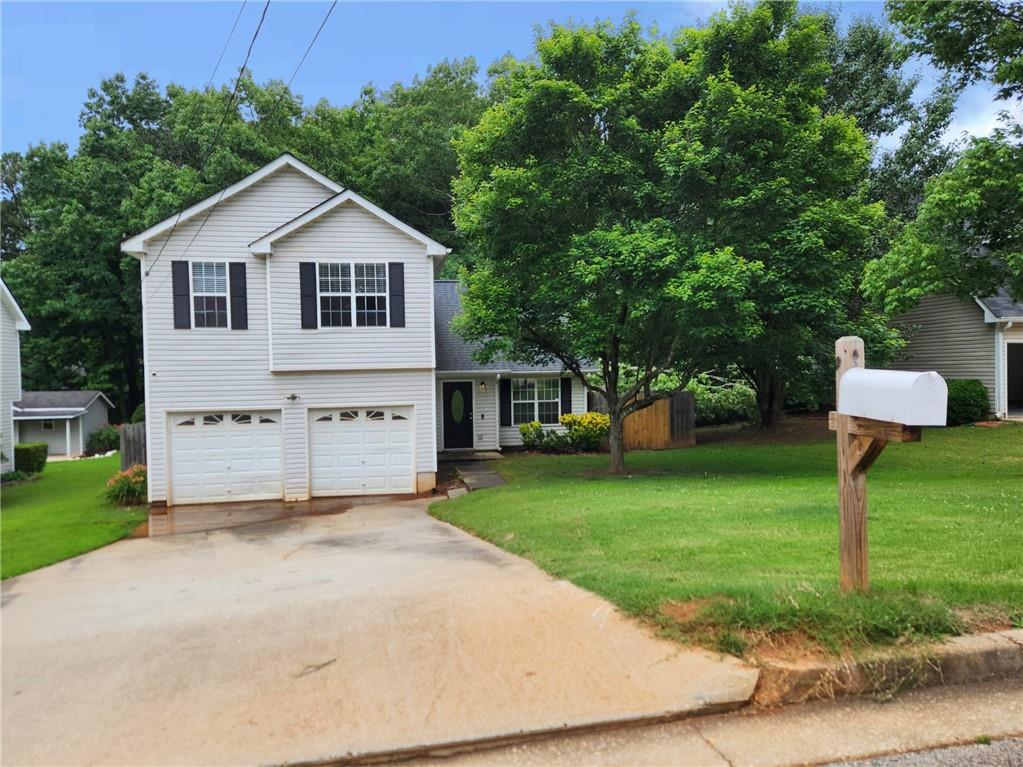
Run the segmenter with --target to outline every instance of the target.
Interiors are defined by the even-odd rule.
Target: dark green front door
[[[444,412],[443,416],[444,444],[444,449],[473,448],[473,423],[472,400],[473,394],[471,382],[443,382],[443,390]]]

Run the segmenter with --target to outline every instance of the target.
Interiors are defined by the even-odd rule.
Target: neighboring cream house
[[[581,383],[563,377],[559,368],[495,369],[468,362],[460,371],[438,363],[436,294],[444,293],[444,311],[452,311],[452,291],[433,277],[448,249],[287,154],[237,183],[122,243],[122,250],[141,262],[148,457],[150,501],[170,504],[429,491],[435,486],[438,448],[494,448],[519,442],[515,420],[539,415],[553,427],[562,411],[582,409],[585,398]]]
[[[79,391],[54,391],[24,392],[20,400],[15,402],[13,407],[16,439],[19,443],[45,442],[48,446],[48,456],[76,457],[85,454],[89,435],[109,422],[109,409],[114,406],[101,391],[83,390]]]
[[[6,284],[0,281],[0,356],[2,354],[0,374],[0,454],[0,472],[12,471],[14,467],[14,457],[15,431],[13,421],[13,403],[22,398],[20,351],[20,332],[30,330],[30,325]]]
[[[988,389],[992,412],[999,418],[1023,418],[1023,304],[1013,302],[1005,291],[990,298],[963,301],[951,296],[927,296],[912,310],[901,316],[898,323],[907,331],[909,342],[897,363],[898,368],[921,371],[935,370],[947,379],[980,379]]]

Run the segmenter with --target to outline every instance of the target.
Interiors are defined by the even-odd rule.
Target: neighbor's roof
[[[72,391],[25,391],[21,400],[13,403],[14,420],[53,419],[57,420],[77,417],[85,413],[96,399],[102,398],[109,408],[113,406],[109,399],[101,392],[96,390],[76,390]]]
[[[290,154],[286,153],[237,182],[182,211],[162,221],[121,243],[121,251],[137,256],[144,255],[147,241],[175,228],[180,224],[245,190],[285,167],[291,168],[307,176],[336,194],[343,191],[343,187],[310,167]]]
[[[0,279],[0,301],[7,309],[15,319],[15,329],[21,331],[26,331],[32,329],[28,321],[13,295],[5,283]]]
[[[441,372],[459,372],[463,373],[480,372],[505,373],[560,373],[563,369],[560,364],[534,365],[498,360],[487,363],[480,363],[473,358],[474,352],[479,348],[477,344],[465,341],[452,330],[452,320],[461,313],[461,305],[459,283],[454,280],[438,280],[434,282],[435,312],[436,371]]]
[[[994,296],[983,299],[976,299],[985,311],[985,321],[990,322],[1016,320],[1023,320],[1023,303],[1015,302],[1010,298],[1008,290],[1002,288]]]

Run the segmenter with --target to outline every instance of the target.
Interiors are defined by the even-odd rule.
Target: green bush
[[[130,416],[129,422],[133,424],[137,423],[141,423],[145,421],[145,403],[143,402],[137,406]]]
[[[87,439],[86,448],[87,453],[93,455],[106,453],[120,448],[120,431],[115,427],[108,424],[97,429],[90,434]]]
[[[15,445],[15,470],[30,475],[42,472],[46,465],[48,453],[48,445],[42,441],[34,443],[24,443]]]
[[[117,473],[107,481],[106,497],[112,502],[122,505],[138,505],[147,501],[147,469],[145,465],[138,464]]]
[[[610,420],[608,414],[590,411],[582,414],[565,414],[560,417],[560,423],[568,429],[567,435],[569,442],[576,451],[596,451],[600,449],[602,440],[608,436]]]
[[[0,484],[6,484],[8,483],[22,481],[30,478],[29,475],[22,471],[14,470],[15,471],[10,471],[0,474]]]
[[[703,374],[693,379],[686,387],[695,397],[695,421],[697,426],[703,426],[741,422],[755,422],[759,419],[755,393],[751,387],[743,383],[733,382]]]
[[[567,432],[544,429],[541,423],[537,421],[520,424],[519,430],[522,437],[523,445],[526,449],[554,453],[564,453],[573,452],[574,448]]]
[[[972,423],[985,419],[990,413],[990,409],[987,390],[983,383],[976,379],[948,380],[947,417],[947,425],[952,426]]]

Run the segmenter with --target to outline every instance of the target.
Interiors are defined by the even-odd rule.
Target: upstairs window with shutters
[[[193,307],[193,320],[195,328],[228,328],[228,291],[227,264],[223,262],[196,262],[191,263],[191,283]]]
[[[350,265],[346,263],[320,263],[318,267],[318,279],[320,322],[320,327],[334,327],[351,326],[351,299],[352,286]]]
[[[380,263],[354,263],[356,303],[355,308],[357,326],[387,326],[387,265]]]

